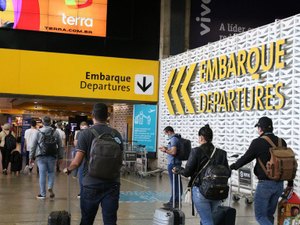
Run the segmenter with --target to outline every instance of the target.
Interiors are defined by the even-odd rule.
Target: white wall
[[[175,131],[192,140],[193,147],[197,146],[197,135],[199,128],[209,123],[214,132],[214,144],[218,147],[222,148],[227,151],[229,156],[236,153],[242,154],[246,151],[252,139],[258,137],[257,130],[254,126],[260,117],[265,115],[273,118],[274,129],[274,133],[287,141],[288,146],[292,147],[297,154],[300,155],[300,14],[256,29],[255,29],[207,45],[163,60],[161,60],[160,79],[159,104],[158,146],[167,143],[163,134],[163,128],[169,125],[174,127]],[[245,74],[241,76],[232,76],[228,79],[204,83],[200,83],[199,65],[201,61],[237,52],[241,50],[249,51],[253,47],[259,47],[281,39],[285,39],[288,41],[284,45],[285,54],[283,59],[286,64],[284,68],[280,69],[273,68],[268,72],[258,71],[261,79],[255,79],[249,74]],[[243,108],[239,111],[229,112],[199,113],[199,106],[200,102],[199,95],[203,93],[232,90],[241,87],[248,87],[265,86],[269,84],[275,84],[281,82],[285,85],[281,90],[285,98],[285,106],[279,110],[255,110],[247,111]],[[184,66],[190,67],[194,63],[198,63],[194,77],[192,78],[188,87],[188,92],[195,109],[196,113],[189,114],[185,102],[180,92],[179,94],[185,114],[179,114],[171,115],[168,109],[164,94],[167,82],[171,71],[175,68],[179,69]],[[166,167],[165,154],[158,152],[159,167]],[[300,186],[299,179],[300,173],[298,170],[298,175],[295,182],[296,189],[300,192]],[[277,104],[279,99],[272,99],[271,104]],[[172,95],[170,95],[172,104],[177,111]]]

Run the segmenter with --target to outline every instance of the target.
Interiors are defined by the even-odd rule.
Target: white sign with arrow
[[[135,94],[149,95],[153,95],[154,89],[154,76],[152,75],[136,74],[135,77],[135,86],[134,88]]]

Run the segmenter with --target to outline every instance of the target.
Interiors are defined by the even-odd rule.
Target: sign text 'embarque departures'
[[[169,112],[174,115],[176,106],[177,114],[184,114],[185,112],[180,99],[178,89],[179,89],[182,96],[182,100],[185,104],[188,113],[203,113],[226,112],[260,110],[277,110],[282,108],[285,104],[285,98],[280,89],[285,85],[281,82],[273,83],[249,87],[235,87],[231,89],[213,91],[209,91],[205,93],[199,93],[199,105],[195,108],[188,93],[188,88],[190,81],[198,65],[201,86],[209,82],[222,81],[229,79],[234,76],[238,78],[250,74],[253,80],[263,79],[261,74],[274,69],[281,69],[285,67],[284,59],[285,53],[283,46],[286,42],[285,38],[275,42],[271,42],[269,45],[265,44],[258,47],[253,47],[248,50],[242,50],[234,52],[229,55],[222,55],[212,59],[204,60],[199,63],[191,64],[187,70],[187,66],[181,67],[177,73],[177,69],[173,69],[170,74],[165,88],[164,95]],[[183,78],[183,84],[180,83]],[[172,104],[172,99],[174,104]]]

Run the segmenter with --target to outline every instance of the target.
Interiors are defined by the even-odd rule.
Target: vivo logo
[[[209,24],[211,21],[209,15],[211,11],[208,5],[211,1],[212,0],[202,0],[201,7],[201,17],[196,17],[196,21],[199,22],[202,29],[201,28],[200,35],[202,36],[211,31],[210,30]]]
[[[63,13],[62,16],[62,23],[66,25],[77,26],[79,25],[80,26],[93,27],[93,19],[91,18],[80,17],[68,16]]]
[[[75,8],[84,8],[90,6],[93,2],[93,0],[65,0],[65,4],[70,7]]]

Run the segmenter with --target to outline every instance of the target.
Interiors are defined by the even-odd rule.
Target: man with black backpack
[[[38,199],[46,199],[46,179],[48,175],[48,191],[50,195],[50,199],[54,199],[55,195],[53,189],[55,178],[55,170],[56,160],[59,160],[59,163],[61,163],[64,155],[64,150],[62,146],[62,142],[60,136],[57,131],[54,130],[51,126],[51,121],[50,117],[46,116],[42,119],[43,127],[38,130],[34,135],[32,140],[32,144],[30,154],[30,164],[37,160],[37,165],[39,169],[39,179],[40,193],[35,197]]]
[[[176,157],[179,145],[179,138],[178,134],[175,134],[174,129],[170,126],[168,126],[164,128],[164,133],[167,137],[169,142],[167,146],[165,146],[159,147],[159,150],[167,154],[167,161],[168,165],[167,165],[170,182],[171,189],[171,193],[172,193],[169,201],[162,205],[166,208],[172,208],[173,206],[173,196],[175,196],[175,208],[178,208],[179,204],[179,198],[181,198],[182,192],[182,184],[180,179],[180,187],[181,193],[179,193],[178,176],[178,175],[173,176],[172,168],[177,167],[181,167],[182,163],[182,160]],[[173,182],[173,177],[175,177],[175,182]],[[173,190],[173,188],[173,184],[175,184],[175,186]],[[172,192],[175,188],[175,193]]]
[[[9,123],[5,123],[2,128],[2,130],[0,133],[0,139],[1,143],[0,146],[2,157],[2,173],[5,175],[7,175],[7,170],[10,160],[10,155],[12,151],[16,148],[16,138],[14,132],[10,130],[11,126]]]
[[[118,131],[108,126],[107,122],[108,114],[108,107],[102,103],[98,103],[94,105],[92,113],[94,125],[90,128],[82,130],[78,138],[76,149],[76,154],[69,167],[64,169],[64,173],[69,175],[71,171],[79,167],[83,162],[82,173],[82,187],[80,199],[81,215],[81,225],[93,225],[100,203],[101,204],[103,221],[104,225],[116,225],[117,221],[117,213],[119,206],[120,184],[120,170],[122,165],[123,147],[122,137]]]

